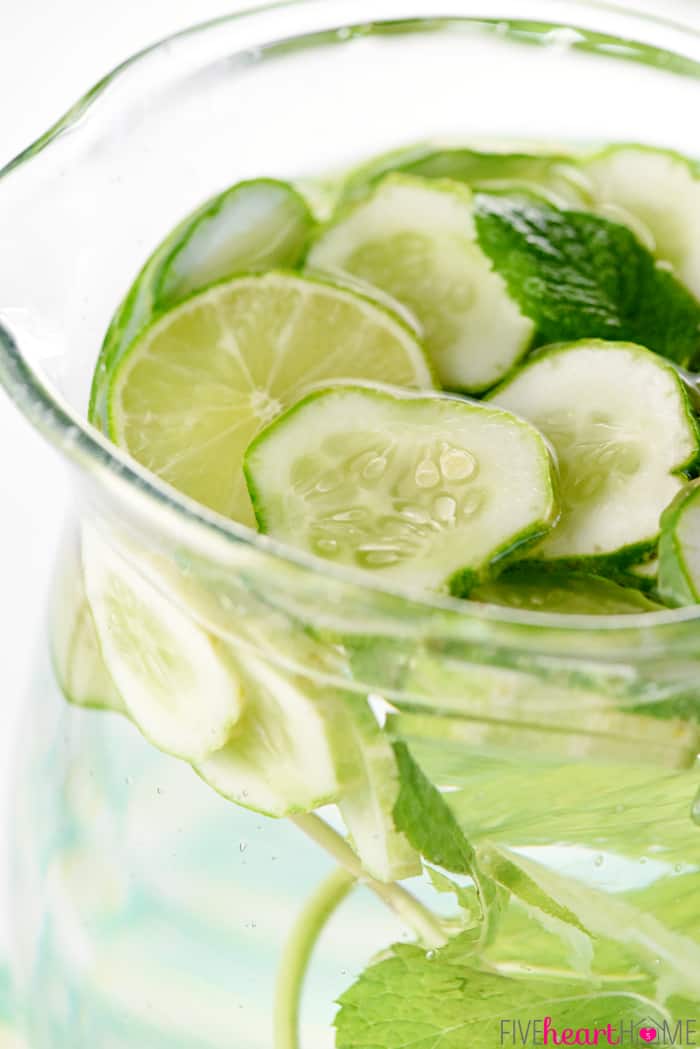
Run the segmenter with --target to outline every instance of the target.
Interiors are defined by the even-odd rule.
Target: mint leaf
[[[700,946],[689,936],[666,925],[651,913],[642,910],[618,895],[607,893],[558,872],[506,847],[489,844],[479,847],[479,859],[485,870],[504,889],[527,904],[531,904],[560,921],[567,922],[599,939],[614,941],[635,957],[665,991],[700,998]]]
[[[605,990],[589,981],[532,976],[515,978],[476,969],[470,963],[472,939],[466,932],[438,951],[428,953],[413,945],[395,944],[391,956],[370,967],[341,998],[335,1022],[337,1032],[336,1049],[438,1049],[492,1049],[502,1043],[501,1022],[521,1021],[522,1025],[549,1017],[560,1032],[563,1028],[603,1028],[609,1023],[616,1025],[652,1021],[661,1025],[667,1018],[657,1004],[645,996],[637,984],[633,994]],[[508,1044],[513,1028],[507,1028]]]
[[[627,227],[582,211],[561,210],[533,195],[506,196],[479,193],[475,201],[475,220],[479,243],[524,314],[537,324],[539,344],[593,338],[639,343],[680,364],[689,365],[700,359],[700,304],[670,272],[657,266],[651,254]]]
[[[413,759],[405,743],[397,742],[393,746],[399,770],[400,789],[393,813],[397,829],[404,832],[409,841],[428,861],[454,873],[473,874],[476,863],[474,851],[451,810],[439,791],[427,778]]]
[[[399,772],[400,789],[393,813],[395,827],[404,833],[409,842],[428,861],[450,872],[469,875],[472,879],[479,901],[481,913],[480,943],[483,947],[494,938],[501,913],[505,892],[480,867],[474,850],[445,799],[413,759],[405,742],[393,743]],[[465,898],[458,898],[461,905]]]

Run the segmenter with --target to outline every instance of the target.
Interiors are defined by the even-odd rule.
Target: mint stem
[[[300,1049],[299,1028],[300,1001],[308,965],[319,936],[330,917],[356,884],[356,878],[343,867],[338,867],[321,883],[316,891],[309,899],[295,922],[283,952],[276,986],[274,1012],[275,1049]]]
[[[290,817],[291,821],[309,837],[328,852],[350,874],[373,891],[398,917],[413,930],[424,946],[431,949],[446,946],[448,939],[438,918],[415,897],[397,883],[382,883],[368,876],[356,854],[341,835],[315,814],[309,813]]]

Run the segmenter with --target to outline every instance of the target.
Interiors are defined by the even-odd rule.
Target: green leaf
[[[413,759],[405,743],[400,742],[393,745],[399,770],[400,782],[399,795],[394,808],[394,820],[397,828],[404,833],[412,845],[429,861],[453,873],[472,874],[475,867],[475,855],[473,849],[448,805],[438,790],[427,778]]]
[[[667,992],[700,996],[700,947],[690,937],[667,926],[652,913],[638,908],[619,895],[604,892],[558,872],[503,846],[483,845],[479,850],[480,861],[496,882],[525,903],[532,904],[561,921],[567,922],[597,938],[612,940],[622,945]]]
[[[427,953],[414,945],[396,944],[391,956],[370,967],[340,999],[340,1009],[336,1017],[337,1049],[478,1049],[492,1049],[501,1044],[501,1022],[521,1021],[523,1025],[549,1016],[557,1029],[602,1028],[606,1025],[650,1021],[662,1024],[667,1017],[656,1003],[642,995],[605,990],[588,981],[542,977],[511,977],[475,969],[470,963],[472,943],[469,932],[454,938],[443,950]]]
[[[426,860],[450,872],[469,875],[472,879],[479,899],[481,914],[480,943],[485,946],[495,935],[501,912],[504,893],[492,878],[481,870],[474,850],[445,799],[413,759],[405,743],[398,742],[393,744],[399,771],[400,785],[399,795],[393,813],[395,825]]]
[[[700,354],[700,304],[668,270],[658,267],[652,255],[627,227],[585,212],[562,210],[533,195],[505,196],[493,194],[477,194],[475,219],[479,244],[504,280],[523,313],[537,324],[539,343],[595,338],[639,343],[684,366],[696,361]]]

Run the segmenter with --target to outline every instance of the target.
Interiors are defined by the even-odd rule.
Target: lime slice
[[[109,436],[162,479],[208,507],[251,526],[255,523],[241,467],[245,448],[262,427],[314,385],[340,379],[373,379],[424,388],[432,386],[432,375],[421,348],[407,328],[391,314],[357,294],[326,283],[280,272],[241,278],[213,286],[165,314],[142,335],[125,356],[112,379],[109,394]]]
[[[511,414],[450,395],[423,395],[377,386],[337,386],[310,394],[266,428],[246,452],[245,470],[260,529],[318,556],[369,571],[388,580],[416,587],[449,588],[461,594],[486,572],[489,565],[544,535],[557,517],[550,455],[539,432]]]
[[[154,316],[210,283],[239,273],[260,271],[273,267],[293,267],[300,261],[314,226],[314,219],[303,197],[289,184],[270,179],[257,179],[239,183],[211,199],[185,218],[156,249],[145,264],[110,324],[94,376],[90,402],[90,420],[105,427],[107,387],[114,367],[136,337],[152,320]]]
[[[323,230],[306,259],[309,267],[332,274],[349,274],[377,286],[415,314],[423,329],[425,344],[444,386],[472,392],[480,392],[500,381],[529,347],[534,333],[534,323],[523,316],[509,296],[505,284],[476,243],[471,193],[465,185],[445,180],[432,181],[403,175],[388,175],[367,198],[344,210]]]
[[[84,526],[82,548],[86,593],[105,665],[131,717],[144,735],[159,749],[188,760],[199,760],[223,746],[241,715],[243,703],[239,681],[225,651],[154,585],[130,559],[105,541],[93,528]]]

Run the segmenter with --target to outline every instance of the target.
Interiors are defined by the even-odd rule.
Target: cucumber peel
[[[700,604],[700,481],[695,481],[682,489],[664,512],[661,519],[661,536],[659,542],[658,589],[663,599],[673,607]]]

